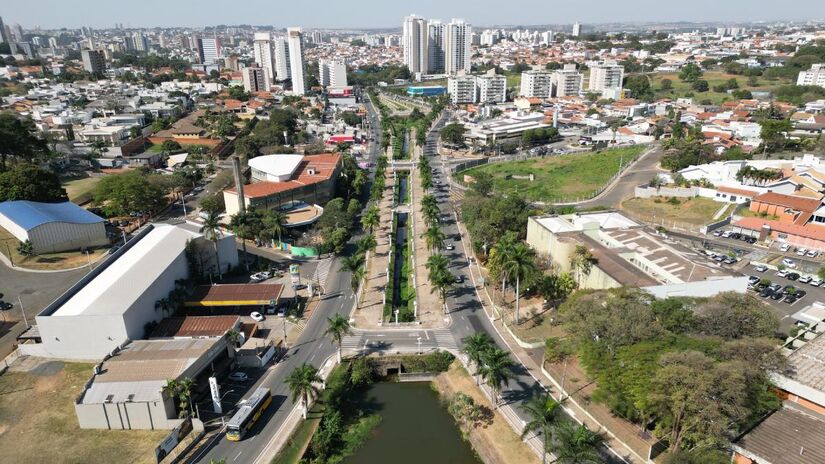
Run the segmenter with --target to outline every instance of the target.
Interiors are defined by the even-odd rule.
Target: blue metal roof
[[[63,222],[77,224],[91,224],[102,222],[103,219],[71,202],[53,203],[43,203],[21,200],[16,201],[8,201],[0,203],[0,213],[19,226],[27,231],[46,223],[55,222]]]

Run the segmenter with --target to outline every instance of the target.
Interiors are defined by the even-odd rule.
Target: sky
[[[90,26],[97,28],[111,27],[117,23],[123,23],[124,27],[205,26],[223,24],[271,25],[276,27],[299,26],[306,28],[386,28],[399,27],[404,16],[411,14],[432,18],[462,18],[475,25],[510,25],[590,23],[625,22],[674,22],[678,21],[719,22],[825,19],[825,0],[550,0],[246,0],[229,2],[225,0],[36,0],[32,1],[7,1],[0,9],[0,14],[6,24],[21,24],[25,28],[50,28]]]

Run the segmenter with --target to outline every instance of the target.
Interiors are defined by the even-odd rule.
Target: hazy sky
[[[25,1],[4,1],[0,13],[6,24],[19,23],[28,29],[38,25],[44,28],[89,26],[108,27],[121,22],[127,27],[173,26],[195,26],[225,24],[272,25],[278,27],[294,26],[327,28],[384,27],[400,27],[401,17],[413,13],[427,17],[448,19],[456,16],[476,25],[510,24],[561,24],[577,21],[595,23],[622,21],[736,21],[825,19],[825,0],[524,0],[245,0],[239,1],[209,0],[29,0]]]

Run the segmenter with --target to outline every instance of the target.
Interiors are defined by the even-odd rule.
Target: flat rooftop
[[[617,212],[603,212],[599,213],[577,214],[557,216],[547,216],[534,218],[536,222],[551,232],[555,233],[579,231],[584,230],[585,225],[592,224],[601,229],[616,229],[636,227],[640,227],[640,224]]]
[[[207,285],[196,287],[191,295],[185,303],[185,306],[192,307],[245,306],[268,305],[272,301],[278,302],[283,291],[283,284],[260,284],[231,284]]]
[[[144,401],[153,401],[159,399],[161,390],[168,379],[176,379],[205,354],[219,341],[214,338],[159,340],[140,340],[131,342],[121,352],[104,362],[99,374],[95,376],[92,385],[84,392],[83,404],[95,404],[107,402]]]
[[[733,449],[746,456],[758,459],[758,462],[790,464],[808,464],[825,462],[825,416],[790,402],[785,402],[782,408],[769,416],[733,444]]]
[[[237,316],[190,316],[186,317],[174,317],[163,319],[155,328],[149,338],[199,337],[217,337],[222,336],[228,331],[237,326],[240,318]]]
[[[54,312],[49,317],[88,315],[115,315],[125,313],[150,285],[157,280],[160,276],[185,248],[187,241],[201,235],[176,226],[156,223],[151,231],[128,249],[123,255],[118,257],[90,282],[83,287]]]
[[[291,177],[303,160],[304,155],[288,154],[275,154],[273,155],[259,156],[249,160],[248,163],[251,168],[261,171],[269,175],[278,177],[289,176]]]
[[[821,392],[825,392],[825,336],[820,335],[811,340],[788,356],[788,369],[784,374],[784,376],[807,387]]]

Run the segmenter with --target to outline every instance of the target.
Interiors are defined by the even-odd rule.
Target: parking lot
[[[780,320],[780,327],[783,332],[787,332],[795,322],[790,316],[796,312],[816,301],[825,302],[825,286],[821,286],[823,282],[813,275],[810,281],[802,274],[793,270],[775,271],[768,269],[761,272],[752,264],[741,270],[746,274],[759,278],[763,283],[754,285],[749,292],[772,306],[776,310]],[[766,280],[774,287],[774,291],[766,291]],[[795,289],[790,291],[789,287]]]

